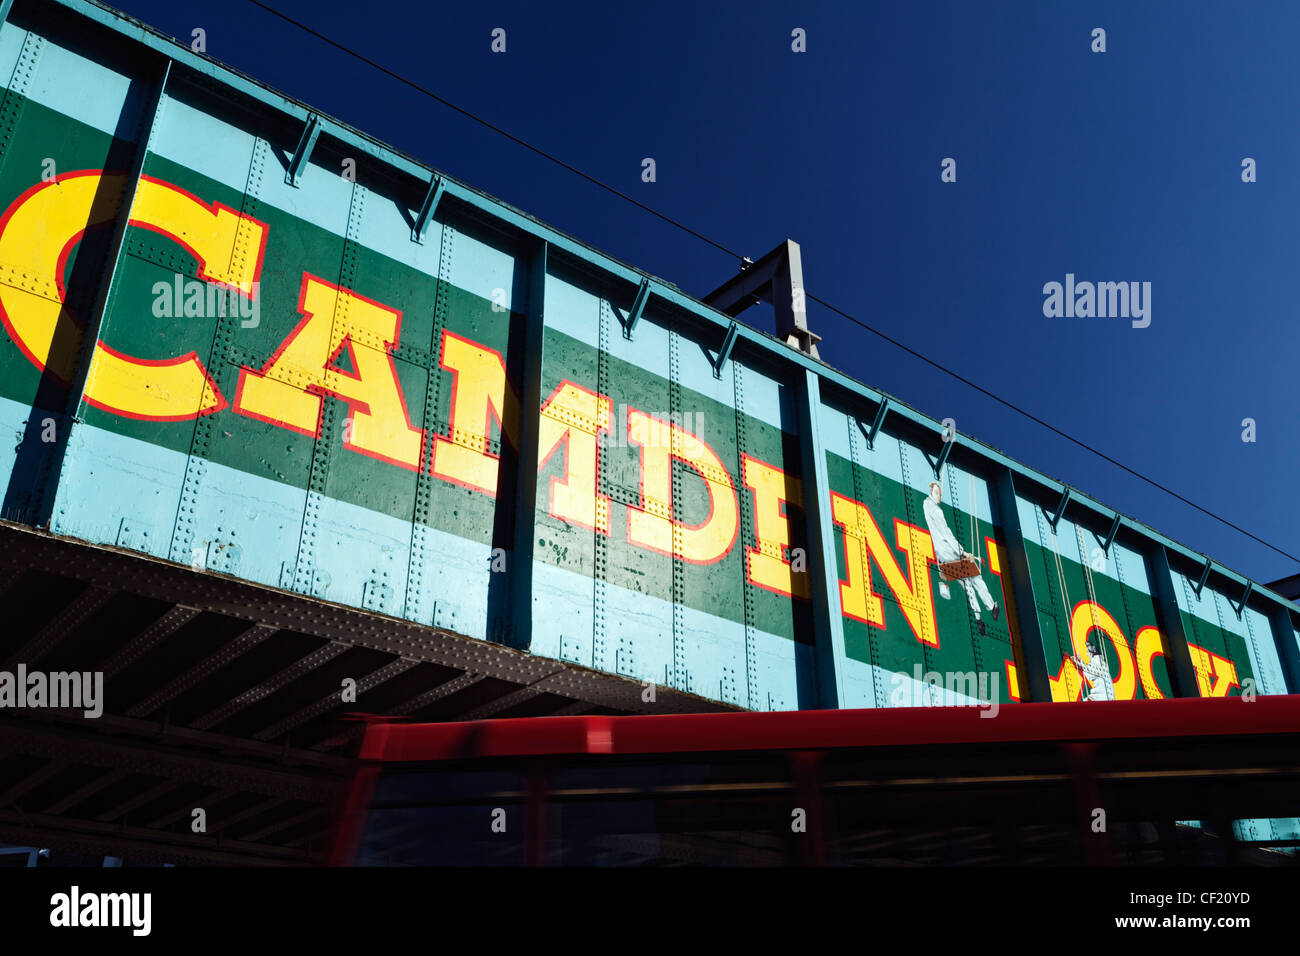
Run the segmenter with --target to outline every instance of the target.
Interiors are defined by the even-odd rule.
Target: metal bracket
[[[1111,526],[1102,545],[1103,550],[1108,556],[1110,548],[1114,541],[1121,523],[1121,517],[1119,513],[1116,513]]]
[[[1055,532],[1058,524],[1064,513],[1072,494],[1072,489],[1067,486],[1064,487],[1062,496],[1053,514],[1049,519],[1050,524],[1053,532]]]
[[[1248,580],[1243,594],[1238,605],[1234,607],[1237,616],[1240,618],[1243,612],[1247,602],[1253,590],[1254,585],[1253,581]]]
[[[413,226],[411,236],[411,241],[422,244],[429,223],[432,219],[440,199],[445,189],[445,180],[440,176],[434,176],[430,182],[429,187]]]
[[[1212,568],[1212,560],[1207,557],[1202,573],[1198,582],[1194,589],[1199,600],[1202,590],[1207,580]]]
[[[721,373],[734,347],[738,334],[738,323],[732,322],[729,326],[721,346],[717,354],[717,358],[712,362],[715,378],[721,378]]]
[[[858,426],[862,433],[869,449],[874,450],[874,442],[879,433],[889,409],[889,401],[887,397],[882,397],[874,419],[869,429],[865,427],[858,420]]]
[[[296,187],[310,157],[321,131],[321,121],[319,116],[313,113],[309,116],[300,138],[297,148],[291,160],[285,179],[286,184]]]
[[[632,306],[624,323],[624,338],[631,341],[633,329],[642,316],[650,294],[650,284],[649,279],[645,277],[640,284]],[[715,366],[715,373],[719,370]]]
[[[1274,603],[1270,612],[1270,630],[1278,653],[1287,692],[1292,694],[1300,693],[1300,646],[1295,639],[1296,629],[1291,613],[1283,603]]]
[[[952,439],[943,442],[943,447],[936,461],[932,463],[935,478],[938,479],[943,468],[957,440],[955,432]]]
[[[808,329],[807,323],[800,246],[788,239],[756,262],[744,259],[738,274],[700,300],[733,318],[757,302],[770,301],[774,307],[776,322],[776,335],[792,347],[814,358],[819,358],[817,344],[821,337]]]

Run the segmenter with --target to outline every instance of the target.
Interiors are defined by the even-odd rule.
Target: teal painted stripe
[[[41,36],[35,35],[40,41],[41,51],[33,76],[26,85],[26,97],[109,136],[113,135],[126,104],[131,78],[103,65],[64,48]],[[4,77],[7,90],[15,86],[14,72],[23,46],[33,34],[8,22],[0,33],[0,77]]]
[[[196,480],[191,456],[81,424],[71,437],[66,470],[56,498],[54,532],[95,543],[115,545],[170,560],[177,517],[192,523],[192,546],[184,554],[210,569],[279,589],[291,580],[307,492],[207,461]],[[316,531],[313,567],[320,573],[312,593],[323,599],[403,617],[412,524],[396,518],[323,496]],[[689,643],[687,674],[672,674],[673,603],[606,584],[607,615],[614,642],[621,638],[636,649],[627,676],[681,687],[712,699],[725,699],[717,689],[729,670],[744,674],[744,626],[692,608],[679,609],[678,620]],[[482,639],[488,637],[487,592],[491,547],[428,528],[419,621]],[[798,706],[797,684],[806,669],[805,646],[758,629],[760,684],[773,697],[749,705],[784,710]],[[537,562],[538,597],[581,605],[573,596],[593,593],[590,576]],[[533,652],[560,659],[565,636],[590,642],[590,616],[548,614]],[[0,398],[0,428],[20,429],[28,408]],[[0,450],[0,465],[12,466],[15,452]],[[187,473],[195,483],[183,498]]]

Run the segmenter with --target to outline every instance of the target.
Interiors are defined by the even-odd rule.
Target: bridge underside
[[[361,712],[437,721],[565,714],[664,713],[729,709],[719,704],[659,686],[653,704],[642,701],[643,684],[417,624],[265,588],[112,549],[89,546],[0,522],[0,672],[103,672],[102,716],[88,719],[82,710],[0,708],[0,842],[148,863],[205,864],[305,864],[319,861],[326,845],[332,811],[352,768],[362,725],[344,715]],[[356,681],[356,703],[343,702],[344,680]],[[206,832],[194,832],[195,809],[204,810]]]

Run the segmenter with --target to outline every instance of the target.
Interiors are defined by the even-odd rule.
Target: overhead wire
[[[379,63],[373,59],[267,4],[261,0],[247,0],[253,5],[473,121],[596,186],[740,261],[747,258],[708,236],[661,212],[562,159]],[[1300,564],[1300,557],[1262,538],[1082,440],[1055,426],[1024,408],[984,387],[820,297],[805,291],[805,299],[816,303],[983,395],[1199,512],[1283,556]]]

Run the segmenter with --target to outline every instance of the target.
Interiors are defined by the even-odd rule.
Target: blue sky
[[[806,289],[1287,551],[1300,554],[1294,390],[1300,146],[1300,4],[1159,2],[1087,3],[656,2],[652,4],[271,0],[273,6],[753,259],[789,236],[802,244]],[[735,260],[271,16],[244,0],[116,0],[122,10],[187,43],[195,26],[206,30],[208,53],[697,296],[734,273]],[[1087,453],[812,303],[808,317],[836,367],[925,411],[1262,582],[1297,572],[1296,564]],[[1045,318],[1043,286],[1068,274],[1080,280],[1151,282],[1151,325],[1138,330],[1123,318]],[[807,53],[791,52],[791,30],[806,30]],[[939,179],[944,157],[957,160],[957,182]],[[1256,159],[1258,182],[1242,183],[1244,157]],[[491,32],[506,29],[506,53],[491,53]],[[640,180],[644,157],[656,159],[657,182]],[[1256,420],[1257,442],[1242,442],[1242,419]],[[770,331],[771,318],[755,308],[744,318]],[[1106,30],[1106,53],[1090,50],[1096,27]]]

